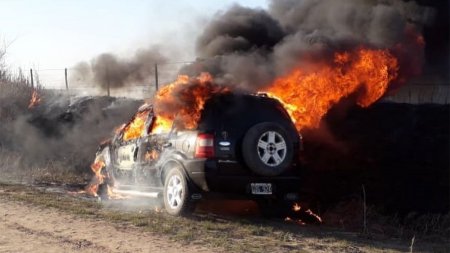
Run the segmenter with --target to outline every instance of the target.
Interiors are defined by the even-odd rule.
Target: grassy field
[[[104,220],[120,226],[127,226],[165,236],[172,240],[190,244],[198,244],[229,252],[410,252],[411,240],[391,239],[381,234],[363,234],[355,232],[351,232],[326,226],[310,225],[301,226],[297,224],[287,223],[280,219],[268,219],[217,215],[203,212],[196,213],[189,217],[172,217],[163,212],[148,208],[138,208],[134,210],[122,210],[93,199],[86,198],[79,194],[73,195],[63,191],[55,191],[45,187],[39,187],[20,184],[0,183],[0,199],[17,201],[25,205],[29,204],[42,207],[55,209],[59,212],[68,213],[88,219]],[[426,239],[416,236],[412,252],[450,252],[450,243],[439,237]]]

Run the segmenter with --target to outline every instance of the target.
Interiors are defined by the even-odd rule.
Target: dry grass
[[[14,127],[14,121],[18,118],[27,113],[30,100],[33,92],[33,88],[21,71],[18,74],[14,75],[9,72],[4,65],[3,60],[5,52],[0,49],[0,123],[0,147],[10,146],[11,131]],[[38,86],[36,89],[41,89]]]
[[[87,170],[80,172],[76,176],[74,161],[67,153],[60,160],[55,151],[54,156],[48,156],[49,152],[45,152],[51,140],[45,138],[45,133],[27,121],[34,116],[34,111],[29,109],[30,100],[34,91],[38,93],[41,98],[45,99],[52,95],[38,85],[33,87],[22,72],[15,74],[11,74],[3,63],[4,51],[0,50],[0,171],[1,175],[0,179],[5,180],[5,179],[23,182],[41,181],[59,183],[70,183],[75,181],[79,182],[85,180]],[[33,149],[37,152],[28,152]]]
[[[383,235],[388,237],[399,238],[405,240],[411,240],[412,237],[417,236],[421,239],[450,238],[450,213],[446,214],[433,213],[421,214],[413,212],[403,216],[392,214],[388,214],[379,207],[371,205],[367,206],[366,213],[364,217],[364,207],[363,200],[351,199],[350,200],[342,201],[333,208],[326,211],[322,217],[329,225],[340,228],[344,230],[357,231],[361,231],[363,235],[369,237]]]
[[[0,79],[0,120],[5,121],[9,121],[24,113],[28,110],[28,106],[33,90],[30,83],[21,75],[15,77],[8,75],[3,75]],[[40,90],[42,88],[38,87],[36,89]]]
[[[97,201],[91,201],[67,194],[41,190],[28,186],[9,184],[0,184],[0,199],[5,198],[48,208],[55,208],[61,211],[91,219],[101,219],[123,226],[132,227],[166,236],[172,240],[188,243],[200,244],[221,249],[227,252],[364,252],[408,252],[411,244],[411,237],[407,240],[391,239],[385,236],[379,235],[368,237],[360,234],[323,226],[300,226],[284,222],[280,220],[269,220],[254,218],[230,217],[224,217],[211,214],[195,214],[188,218],[170,216],[165,213],[146,210],[123,211],[105,207]],[[414,246],[414,252],[450,252],[450,243],[441,238],[427,241],[417,235]]]
[[[403,218],[399,218],[398,216],[390,216],[382,215],[376,212],[376,208],[372,207],[370,218],[372,225],[372,227],[376,229],[374,232],[380,232],[394,236],[407,239],[418,235],[421,238],[426,238],[430,239],[442,237],[445,238],[450,238],[450,213],[446,214],[432,213],[422,214],[411,212]]]
[[[72,169],[64,168],[64,163],[59,161],[48,161],[47,163],[40,165],[33,164],[25,158],[23,154],[9,150],[4,148],[0,148],[0,181],[7,182],[11,182],[35,184],[76,184],[85,183],[89,181],[92,175],[88,174],[81,174]]]

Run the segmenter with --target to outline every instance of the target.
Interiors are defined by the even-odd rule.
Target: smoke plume
[[[47,163],[53,161],[64,163],[65,167],[60,168],[66,170],[75,170],[79,172],[88,172],[90,164],[99,143],[109,137],[113,129],[129,119],[143,101],[122,98],[104,97],[79,97],[71,99],[67,96],[56,95],[49,92],[42,91],[41,95],[43,101],[28,111],[26,105],[21,107],[24,111],[15,113],[11,119],[5,115],[0,115],[2,122],[0,129],[0,148],[20,152],[24,157],[24,162],[28,162],[35,166],[43,166]],[[0,110],[9,109],[6,105],[1,105]],[[23,96],[30,96],[24,92]]]
[[[361,46],[378,49],[390,49],[396,53],[407,72],[418,72],[416,67],[409,66],[413,64],[420,66],[424,48],[418,46],[417,38],[411,38],[413,34],[419,36],[422,26],[431,20],[432,12],[429,8],[421,7],[415,3],[391,0],[380,1],[342,0],[274,0],[270,2],[268,10],[249,8],[235,5],[226,11],[217,13],[197,40],[197,54],[200,58],[194,63],[180,70],[182,74],[197,75],[203,71],[211,72],[218,83],[237,85],[250,91],[257,91],[267,85],[276,77],[284,74],[294,67],[301,66],[317,59],[331,59],[334,52]],[[414,54],[405,53],[414,48]]]
[[[92,83],[99,85],[101,88],[105,89],[109,86],[111,88],[120,88],[128,85],[139,84],[144,84],[153,81],[155,73],[155,64],[157,63],[161,64],[167,62],[167,58],[161,52],[159,47],[155,46],[147,49],[140,49],[130,58],[121,58],[111,53],[104,53],[91,60],[91,63],[83,62],[78,63],[75,67],[76,72],[75,77],[76,81]]]

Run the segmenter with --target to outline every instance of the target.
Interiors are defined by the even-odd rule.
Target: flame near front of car
[[[102,170],[105,166],[105,163],[102,156],[96,156],[95,160],[94,161],[91,165],[91,170],[93,171],[94,175],[94,176],[90,183],[86,186],[84,191],[81,192],[83,192],[93,196],[98,196],[97,192],[99,187],[104,181],[104,175],[102,174]]]
[[[169,132],[172,126],[172,121],[169,119],[164,117],[158,116],[156,117],[155,118],[155,122],[151,132],[155,134],[161,134],[159,133]]]
[[[146,120],[149,115],[150,111],[148,110],[147,110],[136,113],[131,122],[125,127],[123,136],[123,140],[126,141],[137,138],[143,135],[144,133]]]

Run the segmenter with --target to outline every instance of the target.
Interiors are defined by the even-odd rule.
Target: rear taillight
[[[209,158],[214,156],[214,136],[210,134],[198,134],[196,144],[195,152],[194,157],[197,158]]]

